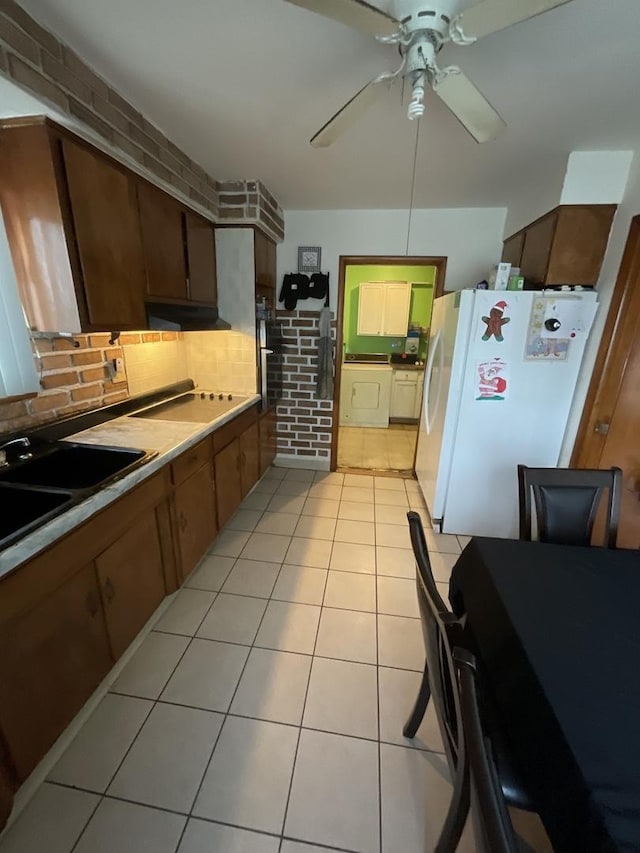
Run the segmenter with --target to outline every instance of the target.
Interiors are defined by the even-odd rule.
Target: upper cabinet
[[[174,199],[152,185],[140,182],[138,186],[139,209],[146,270],[146,294],[151,297],[186,300],[187,296],[187,279],[183,227],[183,211],[181,205]]]
[[[0,127],[0,198],[21,298],[31,327],[41,331],[117,331],[147,327],[145,302],[191,301],[215,306],[217,297],[214,225],[96,148],[47,119],[4,121]]]
[[[381,336],[402,337],[406,336],[408,327],[411,296],[411,284],[407,282],[370,282],[360,284],[358,298],[358,311],[357,334],[364,336]]]
[[[532,283],[539,286],[564,285],[588,285],[595,286],[598,280],[616,207],[615,205],[569,205],[556,208],[506,240],[503,249],[503,260],[521,268],[521,274]]]
[[[276,281],[276,247],[275,243],[258,230],[254,231],[254,248],[255,270],[256,292],[260,295],[271,296],[275,297]]]
[[[215,244],[215,231],[213,225],[202,217],[190,212],[185,212],[184,216],[185,222],[188,269],[188,294],[191,301],[213,304],[217,304],[216,251]]]

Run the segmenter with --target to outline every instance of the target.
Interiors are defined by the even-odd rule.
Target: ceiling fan
[[[412,88],[407,117],[414,119],[424,115],[425,86],[430,86],[478,143],[494,139],[507,125],[475,86],[457,66],[439,67],[435,59],[445,43],[451,41],[459,45],[468,45],[485,36],[538,15],[572,0],[484,0],[461,12],[462,0],[394,0],[395,17],[362,0],[286,0],[293,4],[334,19],[374,37],[382,43],[397,45],[403,61],[395,72],[383,73],[367,84],[332,117],[310,140],[313,147],[328,147],[358,119],[385,88],[399,78],[405,78]]]

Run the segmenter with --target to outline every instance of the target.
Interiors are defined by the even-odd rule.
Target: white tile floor
[[[340,427],[338,437],[338,467],[345,468],[408,471],[412,471],[418,430],[417,424],[390,424],[388,428]]]
[[[171,604],[0,845],[0,853],[316,853],[326,849],[364,853],[424,853],[434,847],[450,794],[446,761],[431,708],[413,743],[403,738],[401,729],[418,689],[424,658],[406,516],[409,507],[425,512],[415,481],[273,468],[248,498]],[[444,596],[450,570],[462,546],[456,537],[428,532],[434,568]],[[473,851],[472,839],[465,834],[461,852]]]

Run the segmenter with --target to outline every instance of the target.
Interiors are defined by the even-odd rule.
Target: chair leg
[[[424,717],[430,697],[430,690],[427,665],[425,661],[425,665],[418,695],[411,713],[403,729],[403,735],[408,738],[414,737]]]

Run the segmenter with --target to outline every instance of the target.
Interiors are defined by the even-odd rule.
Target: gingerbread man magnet
[[[490,311],[488,317],[484,315],[481,319],[486,325],[486,330],[482,337],[482,341],[487,341],[493,336],[497,342],[502,342],[504,339],[502,332],[502,326],[510,322],[510,318],[504,317],[504,311],[508,306],[505,301],[498,301]]]

